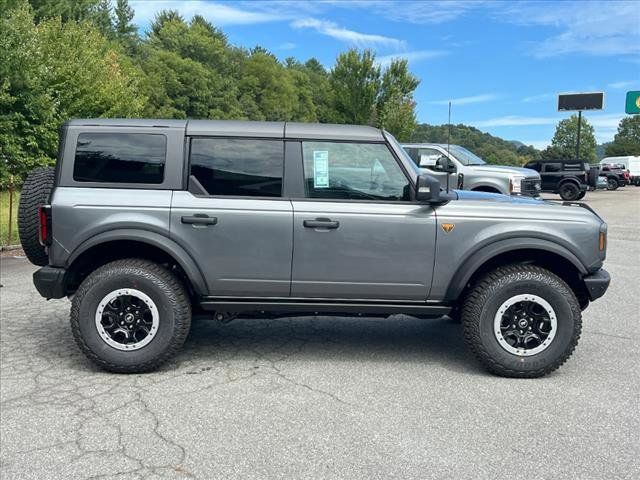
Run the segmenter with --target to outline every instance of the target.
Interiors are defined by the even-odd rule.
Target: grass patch
[[[5,190],[0,191],[0,245],[11,245],[18,244],[19,242],[17,223],[17,215],[19,199],[20,195],[18,191],[13,191],[12,219],[11,238],[9,238],[9,208],[10,198],[9,191]]]

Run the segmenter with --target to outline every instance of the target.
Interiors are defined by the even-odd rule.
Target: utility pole
[[[580,155],[579,151],[580,145],[581,122],[582,115],[582,112],[583,111],[579,110],[578,115],[577,137],[576,148],[576,161],[580,161]]]

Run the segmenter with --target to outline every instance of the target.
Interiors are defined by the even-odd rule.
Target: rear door
[[[435,250],[436,226],[435,215],[431,206],[410,202],[411,184],[398,162],[384,143],[331,142],[327,141],[302,141],[304,198],[293,199],[294,215],[293,227],[294,241],[291,296],[351,299],[426,300],[431,282]]]
[[[202,270],[209,288],[209,294],[215,296],[274,297],[288,296],[290,292],[293,211],[290,201],[282,198],[282,186],[284,162],[284,144],[282,139],[221,138],[217,137],[196,137],[189,140],[189,191],[175,191],[173,197],[171,215],[171,234],[193,257]]]

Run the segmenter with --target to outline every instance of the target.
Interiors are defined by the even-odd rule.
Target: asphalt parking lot
[[[428,321],[397,315],[386,320],[313,317],[266,320],[237,320],[225,326],[212,321],[196,321],[182,353],[159,372],[142,375],[114,375],[97,370],[77,349],[70,334],[68,300],[44,301],[31,285],[32,266],[22,258],[2,258],[0,300],[0,478],[5,479],[113,478],[128,479],[369,478],[549,478],[609,479],[638,478],[640,470],[640,357],[638,328],[640,314],[640,188],[627,187],[618,191],[589,193],[585,199],[609,223],[609,247],[606,267],[613,277],[609,292],[584,313],[584,329],[578,348],[567,364],[546,378],[531,380],[503,379],[486,374],[464,348],[460,326],[446,318]]]

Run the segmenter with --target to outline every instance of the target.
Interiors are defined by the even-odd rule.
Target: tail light
[[[52,222],[51,213],[51,206],[49,205],[39,206],[39,241],[43,246],[47,246],[51,245],[51,226]]]

